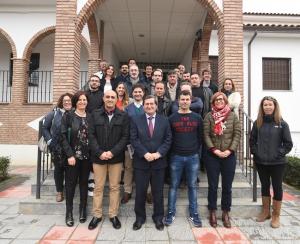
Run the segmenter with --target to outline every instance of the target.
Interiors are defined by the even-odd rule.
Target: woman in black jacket
[[[279,218],[283,193],[282,187],[283,175],[286,163],[286,159],[285,155],[292,149],[293,145],[288,124],[282,119],[280,112],[279,105],[276,99],[267,95],[262,100],[260,104],[257,119],[254,123],[251,133],[250,140],[250,148],[253,155],[255,164],[260,178],[261,184],[262,203],[263,205],[262,210],[257,219],[258,222],[262,222],[271,217],[270,210],[271,199],[270,194],[270,184],[271,180],[274,194],[273,199],[273,208],[271,224],[272,228],[277,228],[280,226],[280,222]]]
[[[79,91],[73,96],[72,103],[76,110],[65,114],[62,119],[61,129],[62,139],[62,145],[63,151],[67,159],[66,172],[66,180],[65,178],[66,186],[66,222],[67,226],[74,226],[73,212],[73,201],[76,185],[79,179],[80,196],[79,217],[80,223],[85,223],[87,216],[86,210],[88,189],[88,179],[91,166],[89,159],[90,157],[88,143],[88,121],[86,112],[86,108],[88,101],[88,99],[84,91]]]
[[[63,187],[65,171],[64,158],[62,154],[62,150],[60,142],[61,132],[61,122],[63,114],[67,111],[70,111],[72,108],[72,101],[71,103],[72,96],[70,93],[66,93],[61,95],[57,103],[57,107],[46,115],[42,128],[42,133],[47,143],[49,150],[50,148],[52,162],[54,163],[54,177],[57,194],[56,197],[56,201],[59,202],[63,201],[64,198],[63,193]]]

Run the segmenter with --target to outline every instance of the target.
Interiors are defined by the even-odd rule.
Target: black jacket
[[[289,128],[288,124],[282,119],[278,126],[273,119],[269,117],[270,118],[265,118],[261,128],[257,128],[257,122],[255,121],[251,132],[250,139],[250,150],[254,157],[254,162],[259,164],[270,165],[281,164],[286,163],[286,159],[285,155],[291,151],[293,145]]]
[[[93,163],[102,164],[111,164],[123,162],[124,158],[124,153],[127,143],[129,139],[129,119],[126,113],[121,111],[116,108],[113,116],[110,122],[108,116],[103,108],[92,111],[89,121],[89,144],[91,152],[91,159]],[[113,158],[109,160],[100,160],[100,156],[104,151],[109,151],[113,154]]]
[[[96,109],[100,109],[102,107],[103,103],[103,93],[100,88],[96,91],[91,91],[90,89],[87,91],[86,92],[88,98],[88,102],[87,109],[86,109],[89,113],[93,113],[91,112]]]
[[[72,157],[73,155],[75,158],[75,144],[78,132],[81,122],[81,118],[75,114],[75,111],[71,111],[69,112],[65,112],[62,118],[61,123],[61,143],[64,155],[68,158]],[[87,120],[89,120],[89,114],[87,114]]]

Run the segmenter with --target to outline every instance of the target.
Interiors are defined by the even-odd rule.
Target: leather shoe
[[[229,215],[228,211],[223,211],[222,215],[222,219],[224,227],[229,228],[231,228],[231,224]]]
[[[121,223],[116,215],[115,217],[111,218],[110,219],[111,222],[113,227],[116,229],[120,229],[121,227]]]
[[[131,198],[131,193],[129,193],[125,192],[123,197],[121,201],[122,204],[126,204]]]
[[[74,221],[72,211],[68,211],[66,212],[66,216],[65,220],[66,224],[68,227],[72,227],[74,225]]]
[[[138,230],[142,227],[143,223],[141,222],[136,220],[133,225],[133,230]]]
[[[80,223],[84,223],[86,221],[87,217],[86,205],[80,205],[79,210],[79,221]]]
[[[156,229],[160,231],[162,231],[164,229],[164,225],[162,221],[163,220],[159,220],[154,222],[155,224]]]
[[[210,210],[209,213],[210,213],[209,220],[210,225],[214,228],[218,227],[217,226],[217,219],[215,210]]]
[[[88,229],[91,230],[95,229],[98,225],[98,222],[99,224],[102,220],[102,218],[93,217],[88,226]]]

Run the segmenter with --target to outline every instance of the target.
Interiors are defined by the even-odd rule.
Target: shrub
[[[284,175],[284,182],[285,182],[290,185],[300,188],[300,158],[294,157],[286,157],[288,158],[288,162]]]
[[[0,181],[4,180],[4,179],[8,178],[8,171],[10,163],[10,158],[8,157],[0,157]]]

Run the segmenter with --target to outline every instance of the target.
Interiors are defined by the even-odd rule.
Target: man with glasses
[[[93,201],[93,217],[87,228],[91,230],[96,228],[98,224],[102,219],[102,210],[103,192],[107,174],[109,178],[109,218],[114,228],[117,229],[121,228],[121,223],[117,216],[118,214],[120,199],[120,184],[122,168],[122,163],[124,160],[124,152],[129,139],[129,120],[127,114],[121,111],[116,108],[117,96],[116,92],[112,90],[109,90],[105,92],[103,97],[104,105],[101,109],[94,110],[89,121],[89,142],[91,153],[91,159],[93,163],[93,167],[95,178],[95,185]]]

